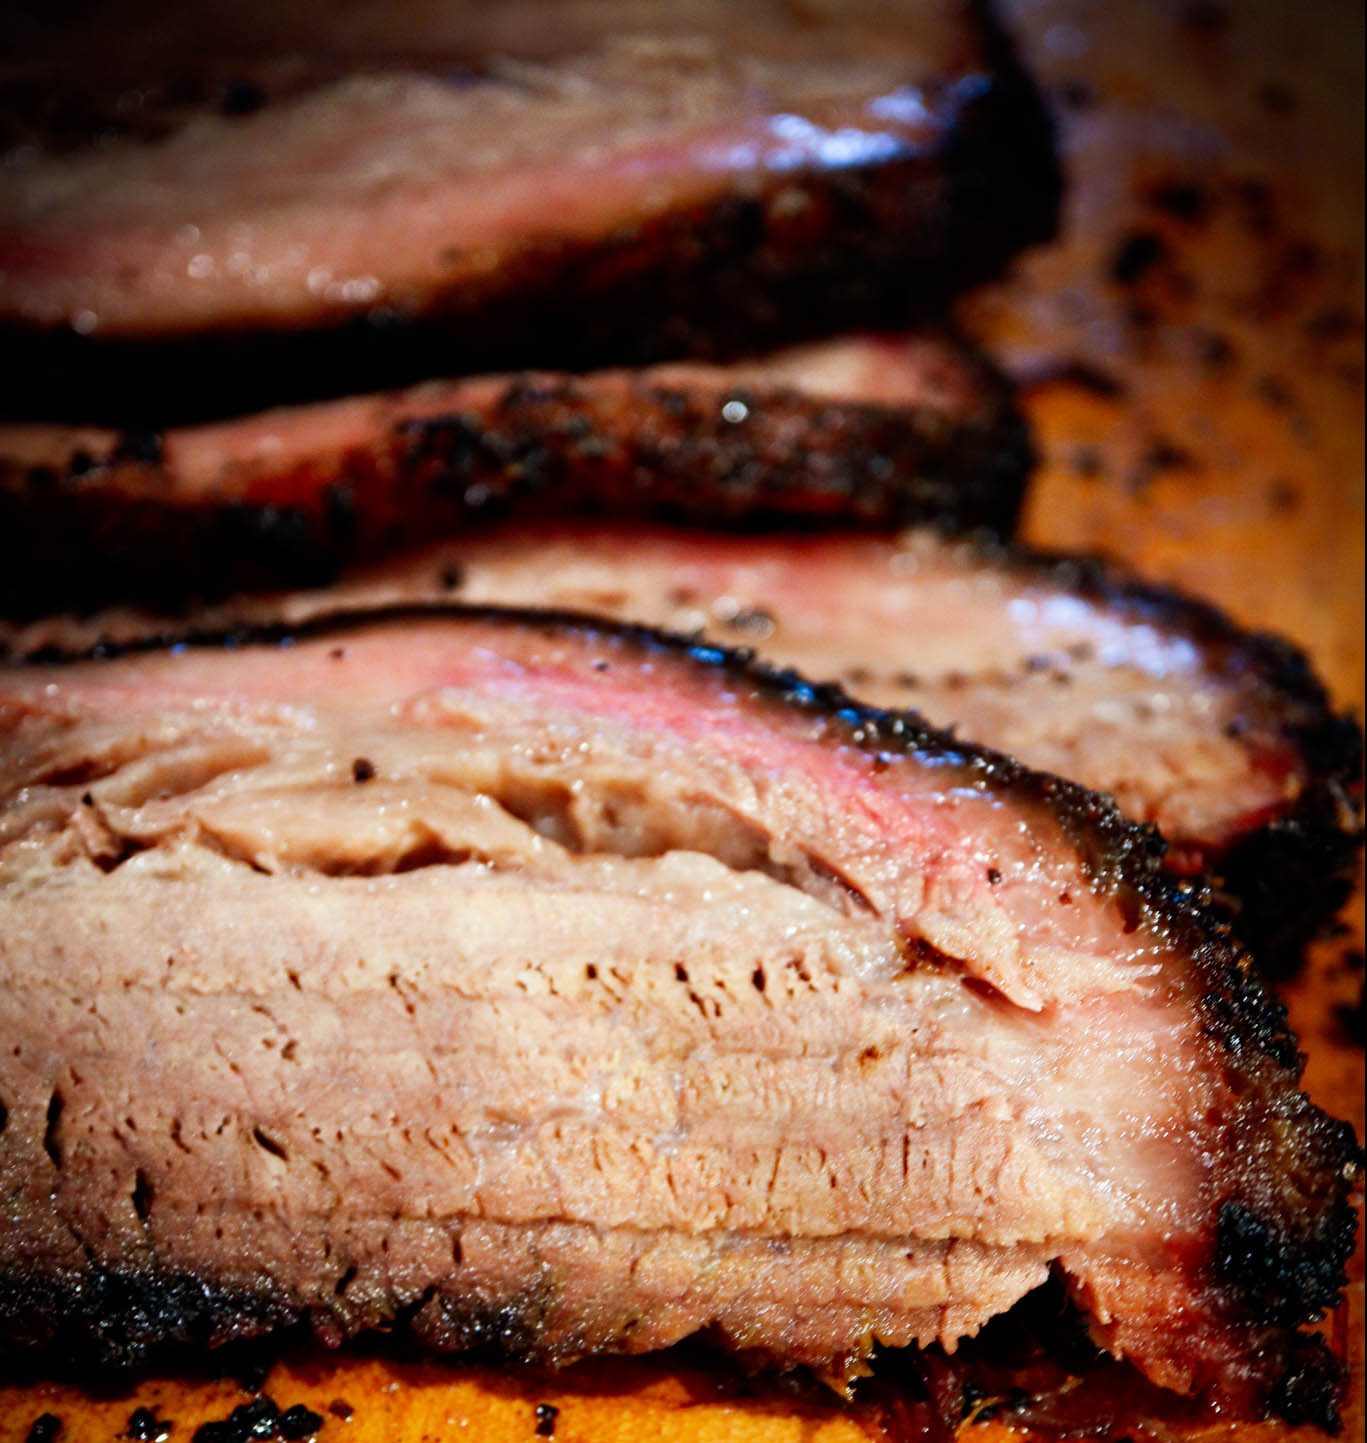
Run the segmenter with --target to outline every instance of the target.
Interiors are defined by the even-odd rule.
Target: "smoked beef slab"
[[[1158,825],[1168,843],[1167,869],[1192,880],[1209,874],[1263,968],[1281,975],[1296,968],[1305,942],[1332,919],[1351,889],[1361,837],[1362,734],[1353,719],[1337,715],[1305,656],[1281,639],[1247,633],[1205,603],[1145,584],[1115,565],[919,531],[901,535],[730,535],[606,523],[520,524],[487,528],[347,574],[331,589],[235,598],[197,613],[199,624],[293,623],[334,610],[438,599],[582,610],[756,648],[766,658],[818,679],[836,680],[866,703],[918,711],[936,724],[1115,797],[1127,816]],[[85,618],[59,616],[0,630],[0,644],[19,654],[146,637],[179,624],[154,612],[106,610]]]
[[[982,4],[963,0],[524,0],[448,4],[320,6],[107,5],[45,21],[13,15],[0,103],[0,366],[11,416],[148,425],[403,384],[460,371],[637,363],[667,356],[718,354],[941,310],[954,291],[999,269],[1018,248],[1053,233],[1059,190],[1049,119]]]
[[[699,1330],[759,1358],[846,1373],[880,1344],[954,1343],[1058,1273],[1102,1340],[1164,1386],[1246,1414],[1266,1410],[1333,1423],[1336,1370],[1321,1340],[1297,1328],[1337,1303],[1354,1231],[1355,1144],[1298,1091],[1296,1040],[1221,926],[1161,875],[1155,839],[1092,793],[721,649],[580,616],[454,608],[398,611],[6,671],[0,677],[0,1188],[0,1339],[131,1359],[167,1340],[222,1341],[303,1319],[330,1342],[367,1328],[405,1326],[436,1346],[558,1361],[593,1351],[658,1349]]]
[[[1011,531],[1033,458],[1028,434],[1003,378],[965,344],[942,333],[832,340],[725,367],[685,364],[586,375],[532,374],[429,383],[411,390],[278,410],[226,423],[147,434],[40,425],[0,426],[0,614],[27,615],[124,599],[173,601],[235,587],[318,583],[345,563],[406,542],[425,541],[508,511],[645,515],[729,526],[895,524],[929,519],[944,527]]]

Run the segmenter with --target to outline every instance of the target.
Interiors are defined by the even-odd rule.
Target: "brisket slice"
[[[1335,1391],[1324,1345],[1296,1328],[1336,1304],[1354,1231],[1352,1135],[1298,1092],[1295,1038],[1221,928],[1158,871],[1156,841],[1095,794],[721,649],[568,614],[449,608],[378,613],[51,666],[9,667],[0,680],[0,1187],[0,1338],[129,1357],[168,1339],[217,1341],[303,1318],[326,1340],[402,1323],[436,1346],[559,1360],[599,1350],[657,1349],[701,1329],[747,1354],[845,1373],[879,1344],[956,1343],[1059,1271],[1103,1342],[1165,1386],[1246,1413],[1305,1404],[1331,1423]]]
[[[1054,228],[1059,187],[1047,114],[994,27],[974,0],[859,0],[855,3],[695,0],[521,0],[496,6],[469,0],[435,7],[355,5],[348,17],[273,13],[298,7],[191,5],[126,26],[119,4],[20,35],[0,76],[0,124],[9,134],[0,183],[0,358],[10,415],[144,425],[372,389],[470,370],[639,363],[669,355],[714,354],[924,313]]]
[[[1282,640],[1243,631],[1215,610],[1176,592],[1152,588],[1115,566],[921,531],[891,539],[853,532],[841,536],[700,534],[609,523],[521,524],[486,529],[348,573],[332,589],[232,599],[199,615],[199,625],[302,620],[331,610],[446,598],[481,604],[546,605],[598,613],[757,648],[765,657],[815,678],[836,680],[867,703],[921,712],[935,723],[1113,796],[1128,816],[1158,825],[1169,845],[1165,865],[1180,878],[1210,876],[1236,915],[1240,935],[1268,971],[1293,970],[1306,940],[1331,920],[1351,889],[1361,834],[1361,730],[1336,713],[1304,656]],[[106,611],[82,620],[59,616],[0,633],[18,653],[154,635],[177,623],[149,612]]]
[[[531,374],[431,383],[406,391],[273,411],[232,422],[147,434],[40,425],[0,426],[0,612],[15,615],[129,599],[167,601],[239,587],[318,583],[347,561],[467,528],[473,521],[510,511],[634,514],[727,525],[886,525],[932,519],[944,527],[1011,530],[1032,459],[1028,435],[1003,379],[974,351],[948,335],[846,337],[724,367],[685,363],[585,375]]]

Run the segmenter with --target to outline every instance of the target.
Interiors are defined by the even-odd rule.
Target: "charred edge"
[[[701,206],[647,221],[629,235],[530,250],[484,289],[435,300],[426,314],[400,318],[387,309],[321,329],[219,335],[211,339],[141,338],[111,341],[14,325],[0,327],[0,365],[9,360],[3,412],[24,419],[168,425],[364,391],[396,388],[435,375],[531,366],[577,370],[607,364],[644,364],[671,356],[735,354],[844,329],[898,325],[944,311],[947,296],[999,272],[1017,251],[1054,233],[1061,187],[1048,111],[993,26],[984,71],[942,88],[939,150],[914,150],[876,165],[840,172],[788,172],[760,196],[722,195]],[[807,202],[795,228],[774,199],[800,192]],[[205,388],[203,375],[212,373],[223,383]]]
[[[985,65],[993,80],[951,135],[947,150],[952,228],[965,254],[973,254],[970,240],[978,214],[995,208],[1016,218],[1024,245],[1048,243],[1058,234],[1065,180],[1058,156],[1057,129],[1051,112],[1029,71],[1024,67],[1009,32],[997,12],[997,0],[970,0],[970,8],[981,33]],[[1004,136],[1010,136],[1011,161],[1004,166],[1000,158]],[[965,285],[982,278],[969,272]]]
[[[935,520],[950,531],[1007,531],[1015,522],[1034,455],[1025,423],[1012,403],[1004,378],[966,348],[956,358],[972,375],[976,401],[961,412],[822,399],[760,380],[728,388],[711,380],[668,387],[642,372],[623,406],[630,420],[600,419],[592,381],[543,377],[513,378],[486,414],[455,413],[403,423],[405,472],[430,476],[433,490],[457,501],[476,485],[479,515],[504,514],[531,495],[560,512],[629,516],[696,525],[723,524],[748,531],[817,524],[898,525]],[[724,401],[741,398],[747,410],[741,425],[722,418]],[[803,441],[795,447],[790,422],[803,421]]]
[[[934,523],[945,532],[1007,532],[1015,522],[1035,455],[1004,378],[959,342],[949,341],[970,378],[974,399],[960,411],[824,401],[787,388],[754,385],[743,426],[721,416],[727,391],[709,382],[692,389],[665,389],[643,374],[625,399],[597,393],[592,383],[567,378],[511,377],[496,398],[478,409],[403,422],[366,458],[349,460],[307,500],[288,507],[241,503],[185,509],[158,499],[175,488],[160,464],[74,455],[66,471],[35,487],[32,476],[0,478],[0,557],[0,613],[22,616],[129,600],[169,606],[258,586],[323,585],[344,565],[410,542],[508,516],[534,502],[539,514],[597,514],[746,529]],[[802,445],[792,444],[794,421],[801,422]]]
[[[1269,1414],[1279,1417],[1292,1426],[1313,1425],[1332,1435],[1342,1431],[1341,1402],[1347,1381],[1345,1367],[1332,1353],[1321,1337],[1294,1332],[1284,1338],[1279,1375],[1268,1396],[1266,1406]]]
[[[546,1299],[529,1294],[494,1304],[473,1295],[452,1295],[432,1286],[408,1303],[392,1299],[378,1313],[371,1304],[364,1318],[350,1316],[340,1307],[318,1313],[264,1282],[259,1289],[226,1288],[201,1275],[152,1269],[133,1271],[94,1265],[81,1271],[66,1269],[44,1274],[19,1268],[0,1271],[0,1353],[17,1363],[12,1381],[29,1382],[35,1370],[51,1376],[74,1375],[84,1387],[103,1377],[116,1384],[125,1375],[181,1361],[202,1367],[204,1349],[235,1349],[271,1334],[273,1347],[286,1337],[309,1337],[333,1347],[373,1330],[411,1339],[435,1353],[460,1354],[474,1362],[557,1363],[569,1359],[559,1348],[548,1351],[542,1342]],[[6,1367],[0,1363],[0,1385],[12,1379]]]
[[[422,1345],[438,1353],[463,1355],[472,1361],[538,1363],[565,1361],[558,1352],[549,1355],[541,1339],[549,1299],[531,1294],[496,1306],[470,1295],[458,1295],[431,1288],[406,1312],[405,1325]]]
[[[1235,1083],[1253,1099],[1246,1137],[1235,1121],[1231,1142],[1239,1157],[1223,1207],[1212,1275],[1238,1316],[1268,1318],[1287,1328],[1316,1316],[1336,1298],[1357,1223],[1349,1194],[1362,1161],[1350,1128],[1318,1111],[1296,1088],[1301,1059],[1283,1007],[1268,993],[1248,956],[1230,940],[1228,924],[1162,871],[1163,843],[1155,830],[1126,820],[1111,800],[1060,778],[1030,771],[1010,757],[965,743],[913,713],[893,713],[859,704],[834,684],[813,685],[797,674],[758,663],[750,654],[637,625],[612,623],[574,613],[436,603],[322,616],[297,626],[263,626],[218,633],[189,633],[98,647],[86,659],[145,653],[173,646],[229,648],[325,638],[371,626],[442,620],[528,627],[548,633],[592,636],[730,677],[757,699],[838,728],[844,740],[878,757],[922,755],[946,761],[966,772],[971,784],[1047,810],[1075,843],[1095,891],[1111,895],[1190,959],[1203,990],[1196,1004],[1205,1030],[1224,1054]],[[1278,1112],[1270,1141],[1262,1125],[1269,1102]],[[52,652],[34,659],[55,664],[80,659]],[[1293,1193],[1299,1177],[1314,1190],[1303,1198]]]
[[[1347,742],[1340,761],[1326,758],[1326,748],[1317,749],[1313,740],[1300,752],[1308,767],[1321,767],[1290,811],[1240,839],[1217,860],[1222,887],[1235,899],[1237,929],[1242,937],[1256,940],[1258,960],[1266,973],[1275,978],[1291,977],[1303,964],[1305,946],[1322,933],[1353,893],[1362,840],[1362,808],[1356,773],[1362,736],[1354,720],[1326,716],[1321,740],[1332,743],[1335,732]]]
[[[1236,1175],[1242,1179],[1241,1192],[1222,1203],[1216,1231],[1216,1275],[1244,1300],[1246,1310],[1257,1323],[1282,1326],[1316,1318],[1335,1305],[1345,1282],[1344,1270],[1351,1251],[1356,1222],[1351,1190],[1365,1160],[1349,1126],[1325,1115],[1302,1094],[1286,1089],[1258,1096],[1254,1091],[1242,1102],[1230,1126],[1228,1143],[1237,1160]]]
[[[1286,976],[1300,965],[1303,946],[1330,921],[1351,893],[1363,836],[1363,731],[1354,717],[1336,712],[1306,653],[1279,636],[1244,630],[1220,609],[1177,589],[1149,584],[1106,558],[1045,551],[980,536],[966,543],[979,556],[1026,576],[1082,595],[1192,641],[1217,676],[1257,678],[1279,701],[1283,736],[1301,761],[1307,781],[1299,797],[1278,817],[1239,840],[1226,853],[1208,859],[1236,907],[1239,934],[1256,949],[1259,962],[1270,974]]]
[[[1267,1410],[1293,1423],[1312,1422],[1332,1431],[1337,1427],[1344,1371],[1320,1338],[1296,1333],[1299,1324],[1315,1321],[1339,1304],[1358,1225],[1352,1193],[1364,1159],[1350,1127],[1325,1115],[1303,1095],[1291,1089],[1257,1084],[1270,1065],[1263,1057],[1243,1073],[1248,1092],[1226,1132],[1226,1147],[1233,1156],[1226,1173],[1234,1181],[1217,1207],[1211,1274],[1227,1311],[1261,1332]]]
[[[160,1356],[180,1350],[197,1350],[261,1336],[299,1324],[302,1313],[266,1293],[223,1288],[201,1277],[125,1271],[96,1266],[45,1274],[16,1267],[0,1272],[0,1346],[0,1353],[23,1351],[23,1371],[14,1381],[29,1380],[36,1359],[39,1366],[56,1373],[75,1370],[86,1379],[90,1369],[113,1374],[142,1368]]]

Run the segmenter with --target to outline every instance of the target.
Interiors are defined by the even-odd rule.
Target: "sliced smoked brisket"
[[[234,598],[198,614],[201,626],[302,620],[336,609],[447,599],[481,604],[546,605],[598,613],[745,646],[813,678],[836,680],[862,701],[920,712],[936,724],[1115,797],[1128,816],[1158,825],[1168,843],[1167,868],[1185,879],[1210,875],[1262,967],[1280,974],[1295,969],[1305,942],[1332,919],[1351,888],[1361,835],[1361,731],[1349,716],[1337,715],[1304,655],[1279,638],[1247,633],[1205,603],[1144,584],[1117,566],[919,531],[900,536],[700,533],[603,522],[520,524],[492,527],[348,573],[331,589]],[[15,654],[152,636],[179,623],[152,612],[105,610],[87,618],[55,617],[0,632]]]
[[[33,424],[0,426],[0,614],[27,615],[122,600],[173,602],[237,587],[315,584],[349,562],[402,544],[460,532],[491,516],[602,513],[734,526],[884,525],[932,519],[945,528],[1011,531],[1032,460],[1028,434],[1003,378],[966,345],[942,333],[832,340],[725,367],[689,363],[585,375],[531,374],[430,383],[402,392],[275,410],[229,422],[146,434]]]
[[[1354,1140],[1298,1092],[1295,1038],[1219,925],[1161,874],[1155,840],[1094,794],[721,649],[572,615],[451,608],[400,611],[2,672],[0,702],[0,1340],[129,1358],[168,1340],[219,1341],[302,1319],[326,1340],[403,1324],[436,1346],[550,1360],[661,1347],[700,1330],[752,1355],[843,1372],[880,1344],[954,1343],[1058,1273],[1106,1346],[1170,1390],[1209,1397],[1241,1415],[1294,1408],[1333,1421],[1333,1369],[1320,1341],[1297,1328],[1337,1303],[1353,1234]]]
[[[924,313],[1054,229],[1059,187],[1046,111],[977,0],[560,0],[465,0],[441,5],[141,6],[130,0],[43,22],[15,14],[0,80],[0,404],[13,416],[146,425],[401,384],[472,370],[635,363],[671,355],[715,354]]]

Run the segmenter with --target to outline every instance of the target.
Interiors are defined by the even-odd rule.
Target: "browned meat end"
[[[116,1343],[127,1353],[169,1337],[220,1338],[303,1317],[329,1340],[405,1319],[434,1343],[552,1359],[661,1347],[700,1329],[777,1361],[846,1370],[880,1344],[960,1340],[1060,1268],[1104,1341],[1165,1386],[1248,1412],[1275,1405],[1318,1355],[1294,1326],[1336,1300],[1351,1234],[1352,1139],[1297,1093],[1293,1042],[1211,920],[1155,879],[1151,842],[1090,794],[720,653],[597,622],[451,609],[302,628],[295,636],[8,670],[0,681],[0,1080],[0,1183],[13,1202],[0,1226],[0,1332],[12,1342]]]

